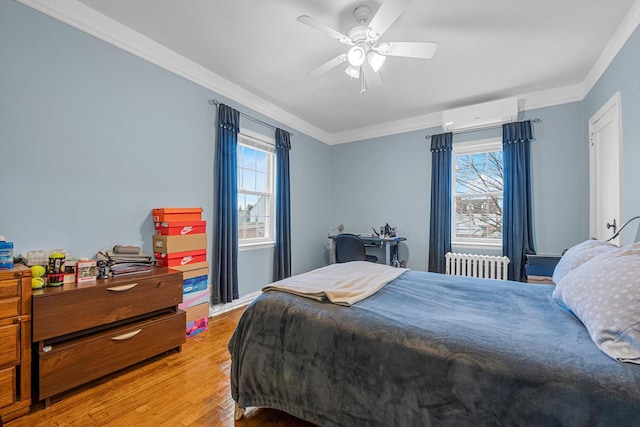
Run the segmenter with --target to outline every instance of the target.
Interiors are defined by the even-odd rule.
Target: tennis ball
[[[44,287],[45,283],[44,279],[41,277],[36,277],[32,278],[32,289],[39,289]]]
[[[43,266],[37,265],[31,267],[32,276],[35,278],[39,278],[43,276],[46,272],[45,268]]]

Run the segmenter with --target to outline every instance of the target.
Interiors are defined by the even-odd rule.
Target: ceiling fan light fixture
[[[368,61],[372,68],[374,72],[378,72],[381,67],[384,63],[386,59],[386,56],[384,56],[372,51],[368,56]]]
[[[350,48],[347,56],[349,64],[354,67],[358,67],[362,65],[366,58],[366,51],[361,45],[357,45]]]
[[[345,69],[345,73],[352,78],[356,78],[356,79],[360,77],[360,67],[352,66],[354,65],[350,65]]]
[[[377,45],[377,52],[378,52],[383,55],[385,55],[389,54],[391,45],[387,42],[382,42]]]

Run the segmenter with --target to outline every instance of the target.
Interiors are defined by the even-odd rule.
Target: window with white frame
[[[497,139],[483,140],[459,143],[453,144],[452,163],[452,197],[452,245],[490,245],[501,246],[502,242],[503,177],[503,157],[501,140]]]
[[[238,200],[238,232],[239,246],[251,246],[255,245],[273,243],[274,239],[274,165],[275,149],[273,145],[258,135],[254,136],[239,132],[238,137],[237,164],[238,186],[237,194]]]

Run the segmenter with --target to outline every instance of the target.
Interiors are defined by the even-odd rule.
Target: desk
[[[406,241],[406,237],[391,237],[387,238],[379,237],[370,237],[370,235],[365,236],[360,236],[364,243],[366,247],[382,247],[384,244],[385,250],[385,265],[391,265],[392,260],[391,249],[394,246],[398,246],[399,242]],[[338,236],[328,236],[332,241],[332,258],[331,262],[335,262],[335,238]]]
[[[390,265],[392,260],[391,255],[391,246],[398,246],[399,242],[407,240],[403,237],[392,237],[388,238],[376,237],[361,237],[361,238],[365,244],[365,246],[372,247],[379,247],[384,245],[385,249],[385,264]]]

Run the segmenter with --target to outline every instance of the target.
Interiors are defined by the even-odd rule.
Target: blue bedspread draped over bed
[[[280,292],[268,292],[256,299],[246,310],[229,344],[232,357],[231,382],[232,397],[243,407],[260,406],[279,409],[322,426],[597,426],[640,425],[640,366],[618,362],[608,357],[596,347],[582,324],[552,298],[553,286],[450,276],[409,270],[373,296],[350,307],[341,307]]]

